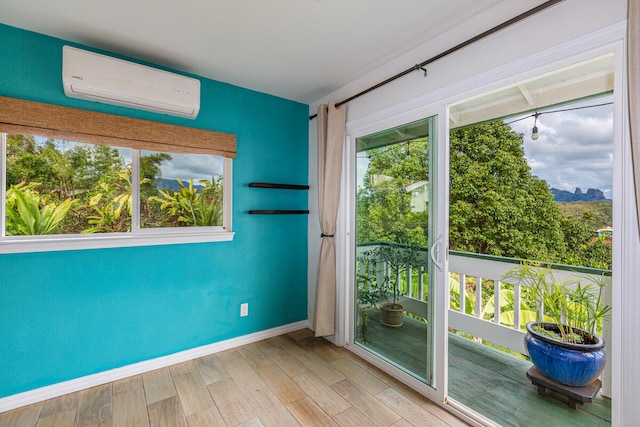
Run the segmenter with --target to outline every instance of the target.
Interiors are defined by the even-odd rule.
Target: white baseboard
[[[0,413],[67,394],[115,381],[125,378],[201,357],[284,334],[309,327],[308,321],[306,320],[246,335],[160,357],[102,372],[47,386],[21,393],[5,397],[0,399]]]

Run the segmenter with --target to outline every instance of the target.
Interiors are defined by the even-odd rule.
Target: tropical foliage
[[[20,183],[10,187],[6,194],[7,235],[40,235],[49,234],[55,231],[73,204],[77,200],[67,199],[60,203],[51,202],[48,197],[42,197],[34,190],[40,183],[32,183],[28,184]]]
[[[413,245],[378,245],[363,252],[358,261],[373,274],[359,274],[358,278],[360,302],[366,305],[373,305],[384,300],[394,305],[398,304],[398,298],[401,294],[411,292],[407,289],[406,274],[411,270],[425,265],[425,261],[421,259],[420,247]]]
[[[133,196],[131,158],[131,150],[121,150],[106,146],[86,144],[21,135],[7,135],[6,176],[6,209],[7,213],[6,228],[7,235],[72,234],[127,232],[132,230]],[[145,153],[140,159],[140,214],[145,227],[167,227],[209,225],[222,225],[222,177],[199,181],[201,185],[194,186],[191,179],[188,189],[178,180],[182,191],[175,193],[161,186],[161,164],[171,161],[172,157],[169,153]]]
[[[535,322],[550,321],[556,325],[558,333],[540,328],[540,332],[565,342],[576,343],[581,343],[588,340],[594,334],[604,319],[608,318],[611,307],[603,303],[603,289],[606,285],[606,281],[585,276],[584,279],[574,278],[562,282],[557,280],[550,268],[528,263],[524,263],[506,273],[504,278],[513,280],[524,287],[530,293],[535,305],[534,313],[536,317]],[[585,331],[590,335],[586,337],[576,332],[576,327]],[[544,307],[544,319],[540,316]]]
[[[160,209],[168,213],[167,221],[176,221],[187,225],[204,226],[213,226],[222,224],[222,184],[220,179],[216,180],[213,176],[211,180],[200,180],[199,183],[204,187],[199,192],[193,185],[193,180],[189,180],[189,185],[187,188],[178,177],[177,181],[180,186],[180,191],[174,192],[167,190],[160,190],[159,192],[162,197],[153,196],[149,198],[149,201],[160,203]]]

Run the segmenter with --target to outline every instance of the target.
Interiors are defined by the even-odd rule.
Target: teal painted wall
[[[248,209],[307,209],[307,192],[248,188],[248,183],[254,181],[307,183],[308,106],[207,79],[201,78],[201,111],[196,121],[68,98],[64,96],[61,79],[62,40],[0,24],[0,57],[3,61],[0,76],[0,95],[236,134],[238,155],[233,168],[233,228],[236,233],[234,241],[230,242],[0,255],[0,398],[37,388],[247,334],[307,319],[307,215],[248,215]],[[239,305],[249,302],[249,317],[239,318]]]

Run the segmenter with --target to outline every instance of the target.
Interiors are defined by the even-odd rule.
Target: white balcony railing
[[[508,283],[503,280],[506,272],[520,264],[524,260],[453,251],[449,251],[450,286],[449,291],[450,304],[448,318],[449,328],[498,345],[522,354],[526,354],[524,343],[526,312],[521,309],[522,301],[522,286],[516,283]],[[405,307],[406,312],[422,317],[426,317],[428,303],[427,272],[426,268],[429,254],[427,248],[420,248],[413,264],[399,274],[401,301]],[[358,246],[356,257],[358,261],[357,274],[361,276],[375,277],[376,283],[382,283],[390,273],[390,269],[382,259],[370,258],[377,247],[386,246],[409,250],[407,246],[395,245],[388,243],[374,243]],[[573,278],[583,281],[591,276],[595,279],[603,279],[611,285],[611,272],[606,270],[559,265],[551,265],[551,272],[557,281],[563,281]],[[610,323],[605,321],[602,334],[609,350]],[[509,322],[502,322],[505,313],[500,304],[509,298]],[[603,300],[605,304],[611,305],[611,286],[606,286],[604,290]],[[605,371],[603,389],[608,396],[608,376]],[[492,289],[491,302],[487,301],[488,289]]]

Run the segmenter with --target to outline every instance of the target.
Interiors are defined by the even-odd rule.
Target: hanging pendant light
[[[537,119],[539,115],[541,115],[542,114],[537,112],[535,113],[534,114],[534,125],[532,131],[531,139],[535,141],[536,140],[538,140],[539,136],[538,134]]]

